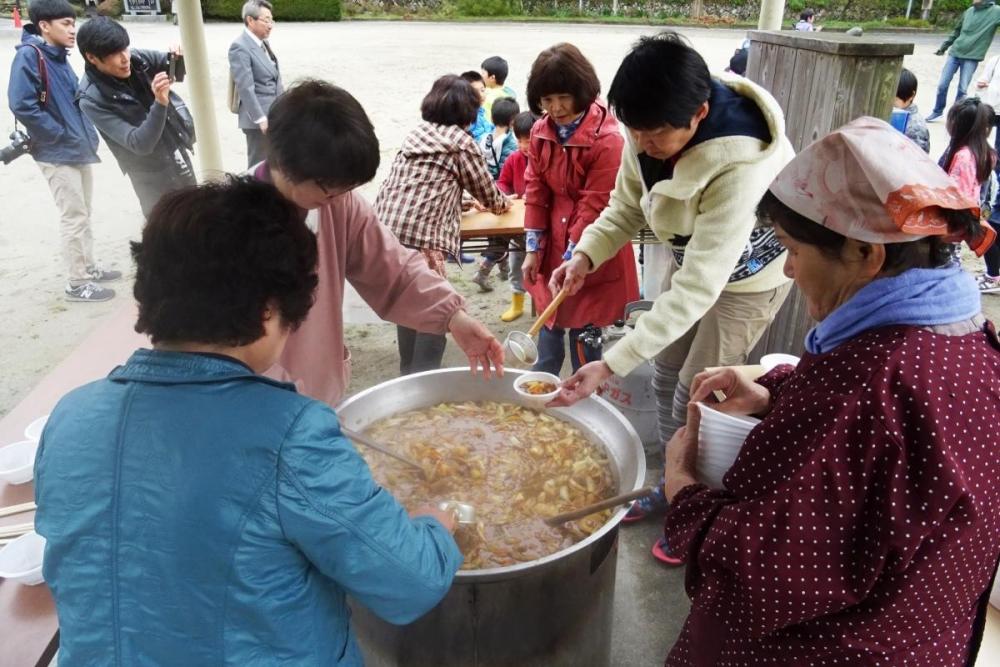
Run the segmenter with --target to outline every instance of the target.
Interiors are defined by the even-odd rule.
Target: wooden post
[[[781,30],[785,4],[784,0],[762,0],[759,17],[758,26],[758,30],[772,30],[777,31]]]
[[[913,43],[894,43],[851,37],[843,34],[752,31],[747,77],[770,91],[784,111],[787,137],[797,151],[852,120],[865,115],[889,119],[904,55],[913,54]],[[805,303],[798,291],[794,289],[750,357],[756,359],[763,354],[774,352],[801,354],[805,335],[814,323],[808,316]]]
[[[205,35],[200,3],[193,0],[176,0],[173,4],[173,11],[177,12],[188,79],[188,87],[190,95],[190,103],[198,141],[195,156],[201,167],[201,180],[216,180],[224,176],[220,145],[213,102],[210,72],[208,62]]]

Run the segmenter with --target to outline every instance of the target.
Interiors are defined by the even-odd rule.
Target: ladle
[[[538,357],[538,349],[533,339],[537,335],[548,320],[555,312],[568,295],[567,288],[563,287],[557,294],[553,300],[542,312],[527,333],[519,331],[511,331],[506,338],[504,345],[519,361],[525,364],[534,364]]]
[[[641,489],[618,495],[596,503],[591,504],[575,510],[555,515],[544,519],[545,523],[550,526],[557,526],[563,523],[581,518],[597,512],[617,506],[652,494],[656,491],[656,487],[646,487]]]
[[[399,454],[390,450],[386,446],[363,434],[341,426],[341,432],[348,438],[356,443],[368,447],[408,465],[414,467],[422,473],[424,473],[424,467],[418,462],[404,455]]]

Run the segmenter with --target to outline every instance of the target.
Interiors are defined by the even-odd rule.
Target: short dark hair
[[[574,108],[576,112],[586,111],[600,93],[600,83],[593,66],[577,47],[568,43],[559,43],[541,52],[532,65],[527,84],[527,99],[530,110],[540,116],[543,112],[540,103],[542,97],[557,94],[571,94],[574,99]]]
[[[28,7],[28,13],[30,21],[37,26],[42,21],[53,21],[64,18],[76,18],[76,12],[72,5],[65,0],[33,0]]]
[[[641,38],[622,62],[608,91],[608,100],[619,120],[628,127],[640,130],[652,130],[666,125],[675,128],[687,128],[700,107],[710,98],[712,79],[704,59],[681,35],[672,31],[665,31],[653,36]]]
[[[502,126],[510,126],[513,119],[520,111],[520,107],[514,98],[506,97],[496,99],[491,107],[492,120],[495,125]]]
[[[509,69],[508,62],[500,56],[493,56],[484,60],[481,64],[481,68],[489,74],[493,75],[498,85],[503,85],[508,77]]]
[[[918,88],[918,81],[914,73],[906,68],[902,68],[900,74],[899,81],[897,86],[896,97],[904,101],[910,99],[915,96]]]
[[[470,70],[462,73],[459,77],[469,83],[481,82],[485,84],[485,81],[480,72]]]
[[[122,51],[128,47],[130,43],[128,32],[121,24],[106,16],[98,16],[85,21],[76,33],[77,45],[82,55],[90,54],[100,59]]]
[[[480,96],[466,78],[450,74],[438,78],[423,99],[421,105],[421,115],[424,121],[442,125],[453,125],[465,128],[475,122],[481,103]]]
[[[516,115],[512,122],[512,127],[515,137],[519,139],[530,137],[531,129],[538,120],[538,116],[529,111],[525,111]]]
[[[374,178],[380,162],[379,143],[372,124],[361,104],[344,89],[321,80],[307,79],[295,84],[276,99],[268,113],[268,131],[265,137],[268,160],[293,182],[300,183],[312,180],[327,188],[350,188],[366,183]]]
[[[806,21],[811,18],[813,18],[815,14],[814,10],[808,8],[803,10],[800,14],[800,20]]]
[[[831,259],[839,259],[847,237],[801,215],[787,206],[768,189],[757,208],[757,215],[762,224],[769,227],[778,227],[794,240],[817,247],[820,252]],[[886,255],[881,271],[885,275],[895,275],[911,268],[937,268],[945,266],[951,262],[951,244],[943,242],[941,236],[931,236],[908,242],[899,242],[884,244]],[[967,210],[958,211],[942,209],[951,232],[972,234],[974,238],[979,232],[979,218]]]
[[[143,230],[141,242],[132,244],[132,255],[137,266],[134,293],[140,309],[135,331],[149,334],[154,342],[195,342],[237,346],[250,344],[264,335],[261,315],[270,304],[277,307],[286,325],[297,329],[312,306],[317,281],[317,240],[304,223],[302,212],[273,186],[247,177],[229,177],[226,181],[185,188],[164,195],[152,211]]]

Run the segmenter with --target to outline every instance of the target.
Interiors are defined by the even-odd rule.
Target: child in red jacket
[[[539,117],[528,111],[517,114],[512,123],[512,129],[518,145],[518,150],[511,154],[504,163],[497,181],[497,185],[501,191],[516,198],[523,198],[525,191],[525,174],[530,146],[530,130]],[[508,322],[518,319],[523,313],[525,294],[522,276],[522,265],[524,258],[524,235],[511,239],[508,249],[512,298],[510,308],[500,316],[501,321]]]

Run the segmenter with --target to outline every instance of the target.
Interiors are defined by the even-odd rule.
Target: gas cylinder
[[[659,452],[663,445],[659,440],[656,398],[652,385],[654,370],[654,362],[650,360],[642,363],[628,375],[624,377],[613,375],[598,389],[599,394],[617,408],[635,428],[647,452]],[[634,328],[641,314],[651,309],[653,301],[636,301],[626,305],[623,318],[603,330],[603,346],[605,352]]]

